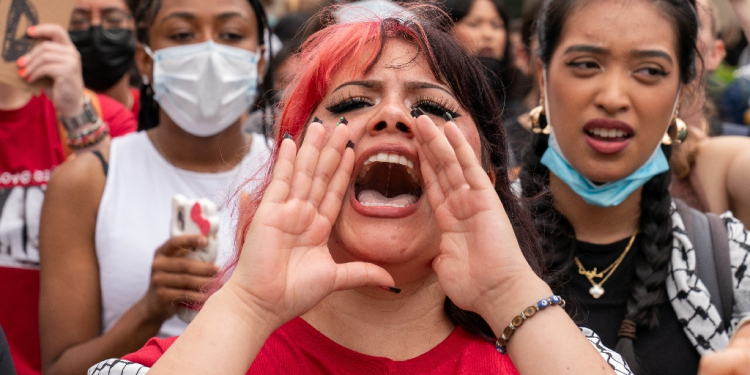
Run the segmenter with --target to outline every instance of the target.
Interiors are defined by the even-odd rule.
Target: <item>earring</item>
[[[551,132],[550,128],[548,124],[542,103],[544,99],[540,100],[540,105],[532,109],[529,114],[529,118],[531,123],[531,128],[532,132],[536,134],[540,134],[549,135]]]
[[[665,145],[678,145],[685,141],[688,135],[688,130],[687,126],[685,122],[679,118],[675,117],[663,137],[662,143]]]
[[[143,74],[141,76],[141,80],[143,85],[146,86],[150,85],[150,80],[148,76],[149,75]]]

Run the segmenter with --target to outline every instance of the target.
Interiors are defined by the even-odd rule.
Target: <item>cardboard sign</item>
[[[37,41],[29,38],[25,35],[27,28],[31,26],[46,23],[56,23],[67,29],[76,0],[0,0],[0,39],[2,46],[0,57],[0,82],[33,91],[37,94],[42,86],[51,84],[50,80],[41,80],[33,84],[29,84],[18,76],[18,68],[16,64],[16,60],[27,53],[33,48]]]

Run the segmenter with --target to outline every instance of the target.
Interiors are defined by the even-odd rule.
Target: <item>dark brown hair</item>
[[[482,145],[482,163],[486,170],[494,172],[496,179],[495,189],[510,219],[523,254],[535,272],[541,276],[543,269],[542,258],[529,212],[511,191],[508,176],[508,156],[505,146],[505,134],[501,118],[501,111],[483,73],[483,69],[476,59],[472,58],[449,32],[452,23],[443,13],[431,7],[408,8],[412,15],[408,18],[390,18],[368,22],[331,25],[313,35],[302,47],[299,57],[304,68],[297,73],[281,103],[281,115],[277,124],[277,145],[281,143],[281,136],[287,132],[296,139],[300,138],[313,111],[321,102],[334,74],[344,71],[354,75],[364,74],[376,64],[388,40],[396,39],[413,43],[425,57],[434,76],[449,88],[477,125]],[[494,334],[488,324],[477,314],[460,309],[447,298],[444,307],[446,314],[457,324],[474,334],[493,340]],[[270,172],[265,180],[241,209],[239,227],[238,250],[242,247],[244,236],[252,220],[260,200],[270,180]],[[363,70],[354,71],[361,56],[370,56]],[[275,158],[268,167],[269,172],[273,167]],[[419,19],[430,19],[429,24]],[[421,14],[418,20],[414,14]]]

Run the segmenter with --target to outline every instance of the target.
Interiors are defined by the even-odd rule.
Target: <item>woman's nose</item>
[[[410,114],[411,109],[403,104],[400,104],[395,102],[382,102],[380,107],[369,121],[367,125],[367,130],[370,135],[386,133],[394,133],[407,135],[413,137],[410,125],[414,119]]]
[[[594,99],[596,105],[608,114],[614,114],[626,110],[630,107],[630,94],[628,90],[628,79],[627,74],[618,70],[615,70],[605,73],[605,78],[602,82],[601,88]]]
[[[491,40],[495,36],[496,32],[492,26],[492,25],[488,23],[484,23],[481,27],[481,37],[486,40]]]

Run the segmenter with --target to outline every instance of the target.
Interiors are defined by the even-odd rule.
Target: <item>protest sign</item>
[[[2,45],[0,64],[0,82],[17,87],[28,89],[37,94],[44,84],[51,84],[48,80],[29,84],[19,77],[16,60],[30,51],[38,41],[26,37],[26,30],[30,26],[46,23],[57,23],[67,29],[75,2],[75,0],[0,0],[0,38]]]

